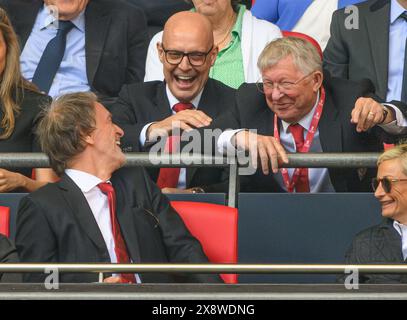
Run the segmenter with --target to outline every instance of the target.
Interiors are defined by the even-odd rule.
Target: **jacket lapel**
[[[157,113],[158,119],[164,118],[168,117],[172,115],[171,108],[168,97],[167,98],[166,88],[166,84],[165,82],[161,82],[157,87],[156,97],[153,97],[154,101],[153,102],[156,107],[155,113],[156,111]]]
[[[323,153],[324,152],[342,152],[342,128],[341,123],[338,119],[338,111],[336,107],[328,90],[326,90],[326,98],[321,118],[318,126],[319,132],[319,136]]]
[[[73,214],[77,219],[80,226],[94,244],[99,250],[99,251],[108,253],[108,251],[102,235],[92,212],[89,206],[87,201],[82,192],[77,186],[68,176],[64,174],[58,184],[59,188],[63,191],[63,195],[66,201],[71,208]]]
[[[388,73],[389,45],[390,12],[390,1],[379,0],[370,7],[370,12],[365,17],[367,33],[370,44],[371,55],[373,60],[373,64],[375,71],[378,88],[376,88],[376,92],[383,100],[386,96],[387,91]]]
[[[393,262],[403,262],[401,238],[393,226],[393,220],[389,219],[384,219],[382,223],[383,233],[383,237],[377,241],[378,250],[381,252],[386,261]]]
[[[131,259],[134,263],[140,263],[140,249],[139,244],[140,242],[136,231],[134,217],[134,210],[140,210],[135,207],[133,203],[129,203],[129,199],[126,199],[126,193],[124,189],[125,187],[122,182],[112,176],[111,181],[116,193],[116,214],[122,235],[126,245],[129,255]]]
[[[202,111],[209,116],[215,118],[221,110],[222,106],[219,106],[216,102],[216,98],[213,81],[209,78],[203,90],[201,98],[199,102],[198,109]],[[188,188],[198,168],[196,167],[191,167],[186,169],[186,187]]]
[[[202,111],[211,117],[214,117],[220,113],[225,106],[218,105],[217,101],[216,92],[217,91],[215,88],[213,80],[209,79],[208,80],[203,90],[201,98],[199,102],[198,109]]]
[[[85,47],[86,55],[87,75],[89,83],[92,87],[92,85],[101,57],[106,39],[107,32],[110,26],[111,18],[108,11],[104,11],[103,6],[97,4],[90,0],[85,12]]]

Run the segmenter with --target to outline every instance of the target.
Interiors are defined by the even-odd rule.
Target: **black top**
[[[40,152],[39,144],[35,142],[35,137],[34,133],[37,121],[38,121],[38,115],[41,110],[41,108],[47,106],[50,102],[50,98],[45,95],[28,90],[24,90],[24,94],[20,108],[20,112],[16,117],[14,130],[11,136],[6,139],[0,139],[0,152],[14,153],[15,152]],[[15,170],[10,168],[11,171],[17,171],[27,176],[31,175],[31,168],[26,168]],[[0,119],[2,119],[4,115],[4,107],[0,102]],[[4,128],[0,128],[0,134],[4,132]]]

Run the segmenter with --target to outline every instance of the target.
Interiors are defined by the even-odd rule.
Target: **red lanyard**
[[[325,102],[325,89],[321,86],[321,96],[313,116],[302,150],[295,150],[298,152],[307,153],[311,146],[316,130],[317,130],[319,121],[323,110],[323,106]],[[303,168],[295,168],[291,181],[290,180],[287,168],[282,168],[281,171],[283,178],[283,180],[288,192],[292,193],[298,180],[300,176],[301,170]],[[280,142],[280,136],[278,126],[278,119],[276,113],[274,116],[274,136],[277,141]]]

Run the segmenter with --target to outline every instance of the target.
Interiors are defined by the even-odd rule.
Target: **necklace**
[[[230,26],[229,26],[225,35],[222,39],[222,40],[216,43],[215,45],[218,47],[220,47],[220,45],[224,43],[227,38],[230,34],[230,33],[234,26],[235,24],[236,16],[234,13],[232,21],[231,22]]]

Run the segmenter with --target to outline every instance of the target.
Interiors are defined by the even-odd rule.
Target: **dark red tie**
[[[157,185],[161,188],[177,188],[178,184],[180,172],[180,168],[161,168],[159,174],[157,181]],[[165,152],[171,154],[177,152],[179,148],[180,142],[180,136],[170,135],[167,140],[165,147]],[[177,113],[184,110],[192,109],[194,108],[193,104],[189,103],[177,103],[171,108]]]
[[[112,228],[112,232],[115,244],[115,251],[118,263],[130,263],[130,261],[126,246],[123,238],[121,232],[116,215],[116,197],[115,192],[113,187],[110,183],[105,182],[98,184],[99,189],[105,194],[107,195],[108,199],[109,208]],[[136,283],[134,274],[121,274],[122,282],[125,283]]]
[[[304,129],[301,125],[297,123],[298,124],[291,124],[289,127],[291,133],[294,138],[294,139],[296,146],[296,151],[299,152],[303,152],[304,142]],[[300,171],[300,175],[295,186],[296,192],[308,192],[310,191],[309,184],[308,172],[308,168],[301,168]]]

